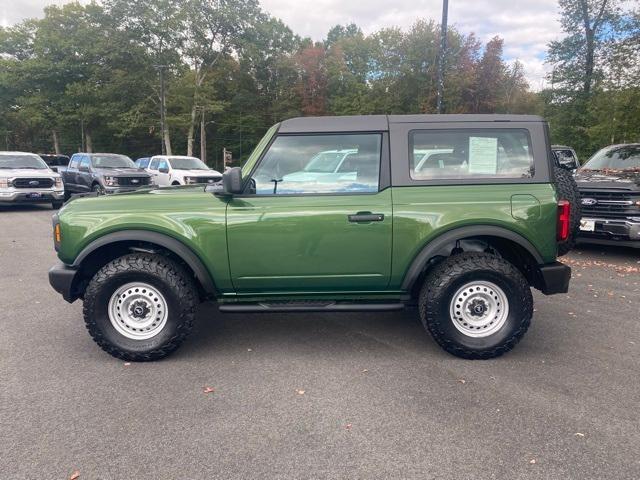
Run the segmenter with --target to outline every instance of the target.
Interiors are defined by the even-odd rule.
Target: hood
[[[14,169],[0,169],[0,177],[23,177],[52,178],[56,178],[60,176],[59,174],[49,169],[29,169],[18,168]]]
[[[214,176],[222,176],[222,174],[215,170],[181,169],[173,169],[173,172],[178,173],[183,176],[209,177]]]
[[[137,168],[99,168],[93,167],[93,171],[107,176],[126,176],[147,177],[151,176],[143,169]]]
[[[604,170],[600,171],[582,170],[576,174],[575,179],[580,189],[607,189],[624,190],[640,192],[640,171],[626,170]]]

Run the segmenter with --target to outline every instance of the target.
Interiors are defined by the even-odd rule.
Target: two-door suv
[[[176,349],[190,332],[197,303],[212,298],[223,312],[388,311],[417,306],[423,324],[444,350],[466,359],[494,358],[511,349],[527,331],[533,313],[532,286],[547,294],[567,292],[571,269],[556,261],[558,245],[570,235],[570,204],[558,196],[547,125],[540,117],[491,115],[381,116],[294,118],[271,127],[242,168],[228,169],[221,185],[150,188],[133,193],[71,200],[53,219],[55,247],[61,262],[49,271],[50,283],[68,302],[83,298],[85,323],[94,340],[113,356],[134,361],[159,359]],[[347,158],[333,153],[349,151]]]

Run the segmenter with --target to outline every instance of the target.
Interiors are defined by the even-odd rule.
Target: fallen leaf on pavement
[[[466,383],[466,380],[461,378],[457,380],[459,383],[464,384]]]
[[[536,462],[536,460],[534,459],[532,459],[528,462],[531,464],[535,464]]]
[[[351,430],[352,426],[352,425],[353,424],[349,423],[345,425],[345,429],[347,430]]]
[[[583,433],[577,432],[573,435],[579,437],[583,437],[586,435]]]
[[[203,392],[209,394],[207,393],[212,393],[216,390],[212,387],[207,387],[209,386],[205,387],[204,388]]]
[[[299,395],[303,395],[305,394],[305,390],[299,389],[295,391],[297,392],[296,393]]]
[[[75,480],[79,478],[80,476],[80,472],[76,470],[76,471],[73,472],[69,478],[69,480]]]
[[[129,366],[132,364],[130,362],[126,362],[125,361],[124,366]]]

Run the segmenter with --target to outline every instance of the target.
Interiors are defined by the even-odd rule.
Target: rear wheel
[[[570,209],[569,236],[566,241],[558,243],[558,255],[561,256],[566,254],[575,246],[576,240],[579,230],[581,215],[581,199],[578,187],[571,173],[567,170],[559,167],[555,167],[556,185],[556,189],[558,200],[567,200],[570,204]]]
[[[517,268],[502,258],[487,253],[463,253],[449,258],[436,267],[427,277],[420,293],[419,302],[420,315],[424,326],[443,349],[456,356],[468,359],[486,359],[499,356],[512,349],[525,334],[529,326],[533,310],[533,302],[530,288],[526,280]]]
[[[172,260],[156,254],[129,254],[114,260],[99,270],[90,282],[85,292],[83,312],[86,325],[92,337],[101,348],[113,356],[130,361],[147,361],[161,359],[177,349],[190,332],[198,299],[197,291],[193,281],[181,266]]]

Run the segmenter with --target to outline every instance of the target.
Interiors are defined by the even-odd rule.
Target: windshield
[[[209,170],[209,167],[203,162],[201,160],[194,157],[170,157],[169,160],[171,165],[173,169],[184,170]]]
[[[46,163],[39,157],[35,155],[20,155],[4,154],[0,153],[0,169],[48,169]]]
[[[640,144],[638,145],[627,145],[615,147],[607,147],[597,152],[584,166],[581,170],[627,170],[640,171]]]
[[[92,162],[92,166],[96,168],[136,168],[134,162],[128,157],[124,155],[114,154],[97,154],[91,156]]]

